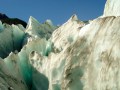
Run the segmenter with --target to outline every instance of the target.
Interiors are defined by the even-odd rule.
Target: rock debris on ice
[[[105,7],[104,14],[100,17],[96,18],[96,19],[85,22],[79,20],[75,14],[65,23],[59,27],[54,25],[51,20],[47,19],[44,23],[40,24],[36,19],[31,16],[25,29],[22,25],[9,25],[0,23],[0,58],[0,90],[120,90],[120,10],[119,12],[120,0],[107,0]]]

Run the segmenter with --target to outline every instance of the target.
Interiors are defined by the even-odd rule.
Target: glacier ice
[[[71,42],[72,42],[76,40],[79,32],[79,29],[83,27],[85,24],[84,22],[78,20],[77,16],[75,15],[73,15],[67,22],[60,27],[54,31],[51,37],[51,40],[54,44],[54,46],[57,50],[58,48],[60,52],[63,48],[64,49],[65,46],[71,44]]]
[[[12,26],[5,24],[1,24],[1,27],[2,31],[0,33],[0,57],[3,58],[4,58],[8,56],[10,52],[19,51],[21,50],[22,46],[22,42],[24,38],[25,32],[18,27],[19,26],[13,25]]]
[[[46,41],[46,39],[42,39],[39,38],[35,39],[32,41],[26,44],[18,54],[17,57],[18,59],[16,60],[19,60],[19,66],[22,73],[22,75],[25,81],[29,88],[34,88],[31,90],[46,90],[48,89],[47,85],[48,86],[47,84],[49,83],[47,77],[46,78],[43,74],[42,76],[42,73],[38,72],[35,68],[30,65],[29,58],[29,54],[30,54],[34,51],[36,51],[40,54],[44,56],[47,56],[52,50],[52,43],[50,41]],[[42,83],[43,80],[46,84],[45,85],[43,84]],[[36,85],[37,82],[37,87]],[[42,89],[37,89],[40,88]],[[41,80],[40,78],[41,76]]]
[[[5,63],[1,58],[0,60],[0,89],[3,90],[15,90],[13,89],[17,90],[15,89],[20,90],[28,90],[27,86],[24,82],[24,81],[21,80],[20,77],[17,77],[13,76],[13,72],[15,71],[10,71],[8,68],[11,68],[9,67],[7,68],[6,64]],[[14,68],[16,68],[15,66]]]
[[[1,20],[0,23],[0,30],[1,32],[4,28],[4,25],[3,27]]]
[[[103,16],[120,16],[120,8],[119,10],[120,4],[120,0],[107,0],[105,7]]]
[[[40,24],[36,19],[31,16],[28,22],[27,28],[25,28],[21,25],[9,25],[0,23],[0,63],[0,89],[3,90],[120,90],[120,72],[119,68],[120,52],[119,48],[120,46],[120,25],[119,4],[119,0],[107,0],[103,16],[87,22],[87,23],[79,20],[76,15],[73,15],[67,22],[62,25],[58,27],[54,25],[51,20],[47,20],[44,23]]]
[[[34,18],[31,16],[30,15],[30,19],[29,19],[27,27],[26,32],[27,33],[32,36],[37,36],[41,38],[44,38],[49,39],[52,33],[57,27],[58,26],[54,26],[50,20],[47,20],[45,23],[41,24]]]
[[[49,42],[44,39],[37,39],[33,40],[32,42],[30,42],[22,48],[22,50],[18,53],[10,53],[8,57],[4,59],[4,62],[7,69],[8,67],[8,71],[10,72],[14,72],[10,74],[15,78],[16,78],[20,81],[26,85],[27,85],[28,89],[35,90],[48,90],[48,88],[49,82],[47,77],[41,73],[37,71],[34,67],[32,67],[29,61],[29,53],[30,55],[33,51],[37,51],[44,56],[47,56],[51,51],[51,46],[52,46],[50,42]]]

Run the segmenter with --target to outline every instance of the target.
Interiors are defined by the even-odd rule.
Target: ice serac
[[[13,83],[8,86],[8,90],[12,90],[13,89],[18,90],[22,90],[23,87],[23,90],[48,90],[49,81],[48,81],[47,77],[46,77],[41,73],[37,71],[34,67],[30,65],[29,60],[29,54],[31,54],[31,52],[36,51],[40,54],[44,56],[48,56],[49,54],[52,50],[52,45],[51,41],[47,41],[45,36],[44,35],[43,39],[38,36],[38,32],[28,36],[29,37],[25,36],[25,31],[23,26],[19,25],[18,26],[14,25],[9,25],[0,23],[1,29],[0,36],[1,40],[0,47],[0,57],[5,58],[3,62],[5,66],[4,67],[8,71],[5,71],[7,75],[10,72],[10,79],[8,79],[9,81],[6,81],[4,80],[5,83],[8,83],[10,80],[11,79],[15,81],[12,81],[10,82]],[[7,79],[7,77],[8,76],[4,75],[3,79],[0,80],[2,87],[1,85],[0,89],[4,90],[6,90],[2,88],[7,88],[7,86],[2,85],[2,82],[5,77]],[[45,23],[45,26],[48,26],[53,25],[51,21],[49,20],[48,19]],[[21,47],[23,43],[23,39],[26,39],[24,38],[28,38],[29,41],[22,47]],[[13,86],[14,82],[16,82],[18,85]],[[43,26],[44,30],[50,29],[47,27],[48,28],[44,27]],[[31,26],[35,27],[33,26],[37,27],[38,24],[36,24]],[[19,48],[20,52],[18,50]],[[1,67],[0,70],[2,69]],[[18,89],[16,88],[19,87]],[[54,28],[56,28],[55,26]],[[36,30],[35,28],[34,30]],[[52,30],[51,28],[50,30]],[[28,32],[27,34],[29,34]],[[47,32],[46,33],[47,35]],[[2,40],[3,39],[5,40]]]
[[[0,57],[3,58],[7,57],[8,56],[10,52],[20,51],[21,47],[22,49],[22,44],[24,37],[25,34],[23,30],[21,30],[18,26],[14,25],[11,25],[11,26],[7,24],[4,24],[0,23]]]
[[[63,89],[61,87],[62,83],[62,79],[64,75],[64,71],[66,59],[66,57],[65,57],[67,53],[63,53],[63,50],[62,52],[58,54],[52,53],[47,57],[43,56],[37,52],[34,52],[30,54],[29,59],[31,64],[35,69],[36,67],[36,70],[40,72],[45,76],[48,78],[49,82],[49,86],[48,90],[59,90]]]
[[[5,90],[7,90],[2,88],[8,88],[6,87],[10,88],[10,87],[16,90],[20,90],[24,89],[22,90],[48,90],[49,82],[47,77],[40,72],[30,64],[29,55],[33,53],[35,51],[42,55],[43,56],[48,56],[48,55],[51,51],[52,43],[48,41],[47,41],[44,39],[37,38],[32,41],[27,43],[18,54],[18,52],[13,53],[12,51],[9,55],[9,56],[4,59],[5,60],[0,59],[2,63],[1,67],[1,63],[0,64],[1,68],[0,66],[0,72],[3,69],[5,73],[2,73],[8,75],[8,76],[5,75],[1,77],[2,79],[0,79],[1,84],[0,84],[0,89]],[[8,86],[6,86],[6,84],[2,87],[1,85],[5,83],[8,83]],[[15,81],[16,84],[17,82],[17,85],[13,86]],[[7,78],[9,81],[5,81]],[[13,90],[11,89],[6,89],[9,90]],[[4,80],[4,77],[5,78],[6,78],[5,80]],[[36,64],[39,65],[39,64],[40,63]],[[9,76],[8,74],[10,73],[10,74]],[[11,82],[12,84],[9,83]],[[11,80],[13,80],[12,82]],[[18,89],[17,88],[18,86]],[[3,66],[2,68],[3,65],[4,67]]]
[[[103,16],[120,16],[120,0],[107,0],[105,7],[104,14]]]
[[[28,22],[28,27],[27,25],[26,33],[27,33],[32,36],[37,36],[41,38],[44,38],[49,39],[52,33],[57,27],[58,26],[54,26],[50,20],[47,20],[45,23],[41,24],[34,18],[31,16],[30,17],[30,18]]]
[[[105,90],[110,89],[108,90],[120,89],[119,84],[117,84],[119,81],[119,79],[117,80],[114,78],[120,78],[118,74],[119,72],[119,64],[115,64],[118,62],[119,62],[119,58],[120,58],[118,53],[120,52],[119,49],[118,50],[116,49],[119,48],[119,37],[120,29],[119,31],[120,25],[119,27],[120,19],[118,16],[117,18],[113,17],[105,17],[107,18],[97,19],[95,20],[88,25],[82,28],[79,33],[80,37],[75,43],[74,45],[69,48],[69,52],[68,56],[69,58],[67,60],[64,74],[65,76],[64,77],[62,86],[63,90]]]
[[[45,75],[48,78],[49,82],[49,90],[119,90],[120,88],[119,80],[120,76],[119,74],[120,72],[119,66],[120,54],[119,56],[120,50],[119,51],[120,43],[120,37],[119,39],[120,31],[120,17],[114,17],[113,16],[109,17],[99,18],[94,20],[82,28],[80,29],[78,38],[77,38],[75,42],[69,46],[68,46],[58,53],[52,53],[47,57],[42,56],[42,55],[37,52],[34,52],[29,56],[31,65],[38,71]]]
[[[116,13],[119,8],[114,8],[119,6],[119,0],[108,0],[105,7],[104,17],[98,18],[86,23],[79,21],[76,15],[74,15],[64,24],[58,28],[52,24],[51,20],[47,20],[45,23],[41,24],[31,16],[25,32],[24,29],[21,25],[16,26],[14,25],[11,26],[6,24],[3,25],[0,21],[0,38],[3,38],[4,40],[0,39],[0,57],[4,55],[10,55],[4,59],[4,60],[0,58],[0,90],[120,90],[120,16]],[[23,38],[26,42],[23,46],[20,52],[14,51],[14,48],[19,48],[19,44],[21,45]],[[109,8],[111,11],[113,12],[109,12]],[[108,9],[107,11],[107,7],[109,7]]]
[[[28,90],[27,86],[26,85],[24,82],[25,81],[21,81],[23,80],[19,78],[14,76],[13,73],[15,74],[17,72],[13,71],[8,71],[10,70],[8,69],[12,67],[7,67],[3,60],[0,58],[0,89],[3,90]],[[19,66],[11,66],[15,68]]]
[[[79,21],[76,15],[73,15],[68,21],[53,32],[51,39],[54,44],[55,48],[56,48],[60,51],[64,49],[65,46],[70,44],[76,40],[78,36],[79,30],[79,29],[85,25],[82,21]]]
[[[29,57],[30,54],[35,51],[42,55],[43,56],[49,56],[47,55],[51,52],[52,48],[52,44],[51,42],[46,40],[47,39],[36,38],[34,39],[33,40],[29,42],[25,45],[24,46],[20,52],[15,54],[13,53],[10,54],[9,57],[5,58],[5,63],[9,69],[9,71],[16,71],[12,74],[15,78],[16,77],[21,80],[22,80],[23,83],[24,81],[27,86],[29,90],[48,90],[48,88],[49,82],[47,77],[40,72],[37,71],[36,68],[35,68],[30,64]],[[40,63],[36,64],[39,65],[39,64]]]

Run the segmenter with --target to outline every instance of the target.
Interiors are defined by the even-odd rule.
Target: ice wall
[[[46,22],[42,24],[39,23],[36,19],[31,16],[28,22],[27,29],[26,28],[26,33],[27,33],[32,36],[37,36],[41,38],[44,38],[49,39],[51,36],[52,32],[56,29],[57,29],[57,26],[54,26],[50,20],[46,20]]]
[[[104,15],[102,16],[120,16],[120,0],[107,0],[104,11]]]
[[[18,27],[20,26],[12,25],[11,26],[9,25],[0,23],[0,31],[1,29],[0,34],[0,57],[3,58],[7,57],[11,51],[12,52],[20,51],[22,47],[22,43],[24,38],[25,32]]]
[[[79,20],[78,19],[76,15],[72,15],[74,16],[70,16],[72,17],[65,23],[53,32],[52,37],[51,35],[51,40],[54,44],[54,47],[60,51],[64,49],[65,46],[70,44],[76,40],[79,32],[79,29],[85,25],[85,23]]]
[[[32,17],[30,17],[27,28],[25,29],[20,25],[14,26],[16,25],[9,25],[0,23],[0,57],[5,57],[5,59],[0,58],[0,89],[5,90],[120,90],[120,71],[119,67],[120,61],[120,28],[119,5],[119,0],[107,0],[105,7],[104,13],[103,17],[100,17],[85,23],[79,20],[75,14],[64,24],[58,27],[54,26],[50,20],[48,20],[44,23],[40,24],[37,20]]]

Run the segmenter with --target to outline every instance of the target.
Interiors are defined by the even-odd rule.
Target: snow
[[[51,20],[49,19],[48,19],[44,22],[47,24],[51,26],[53,26],[53,24]]]
[[[111,0],[113,1],[108,0],[105,7],[104,17],[99,17],[86,23],[79,20],[75,14],[64,24],[58,27],[54,26],[51,20],[46,20],[44,23],[40,24],[36,19],[31,16],[28,23],[27,29],[20,25],[9,25],[0,23],[0,58],[0,74],[0,89],[3,90],[13,89],[14,90],[120,90],[120,71],[119,67],[120,59],[120,20],[118,8],[119,4],[119,0]]]
[[[119,10],[120,6],[120,0],[107,0],[105,7],[103,16],[120,16],[120,8]]]
[[[31,16],[30,15],[30,19],[29,19],[27,27],[26,32],[27,33],[32,36],[33,36],[37,35],[38,37],[43,38],[49,39],[52,33],[57,27],[53,25],[51,20],[47,20],[45,23],[41,24],[34,18]]]
[[[54,47],[58,49],[59,49],[59,51],[63,50],[64,48],[65,47],[73,42],[77,39],[79,31],[79,28],[83,27],[85,24],[81,21],[79,21],[76,15],[73,15],[67,22],[54,31],[52,35],[51,40],[54,44]]]

